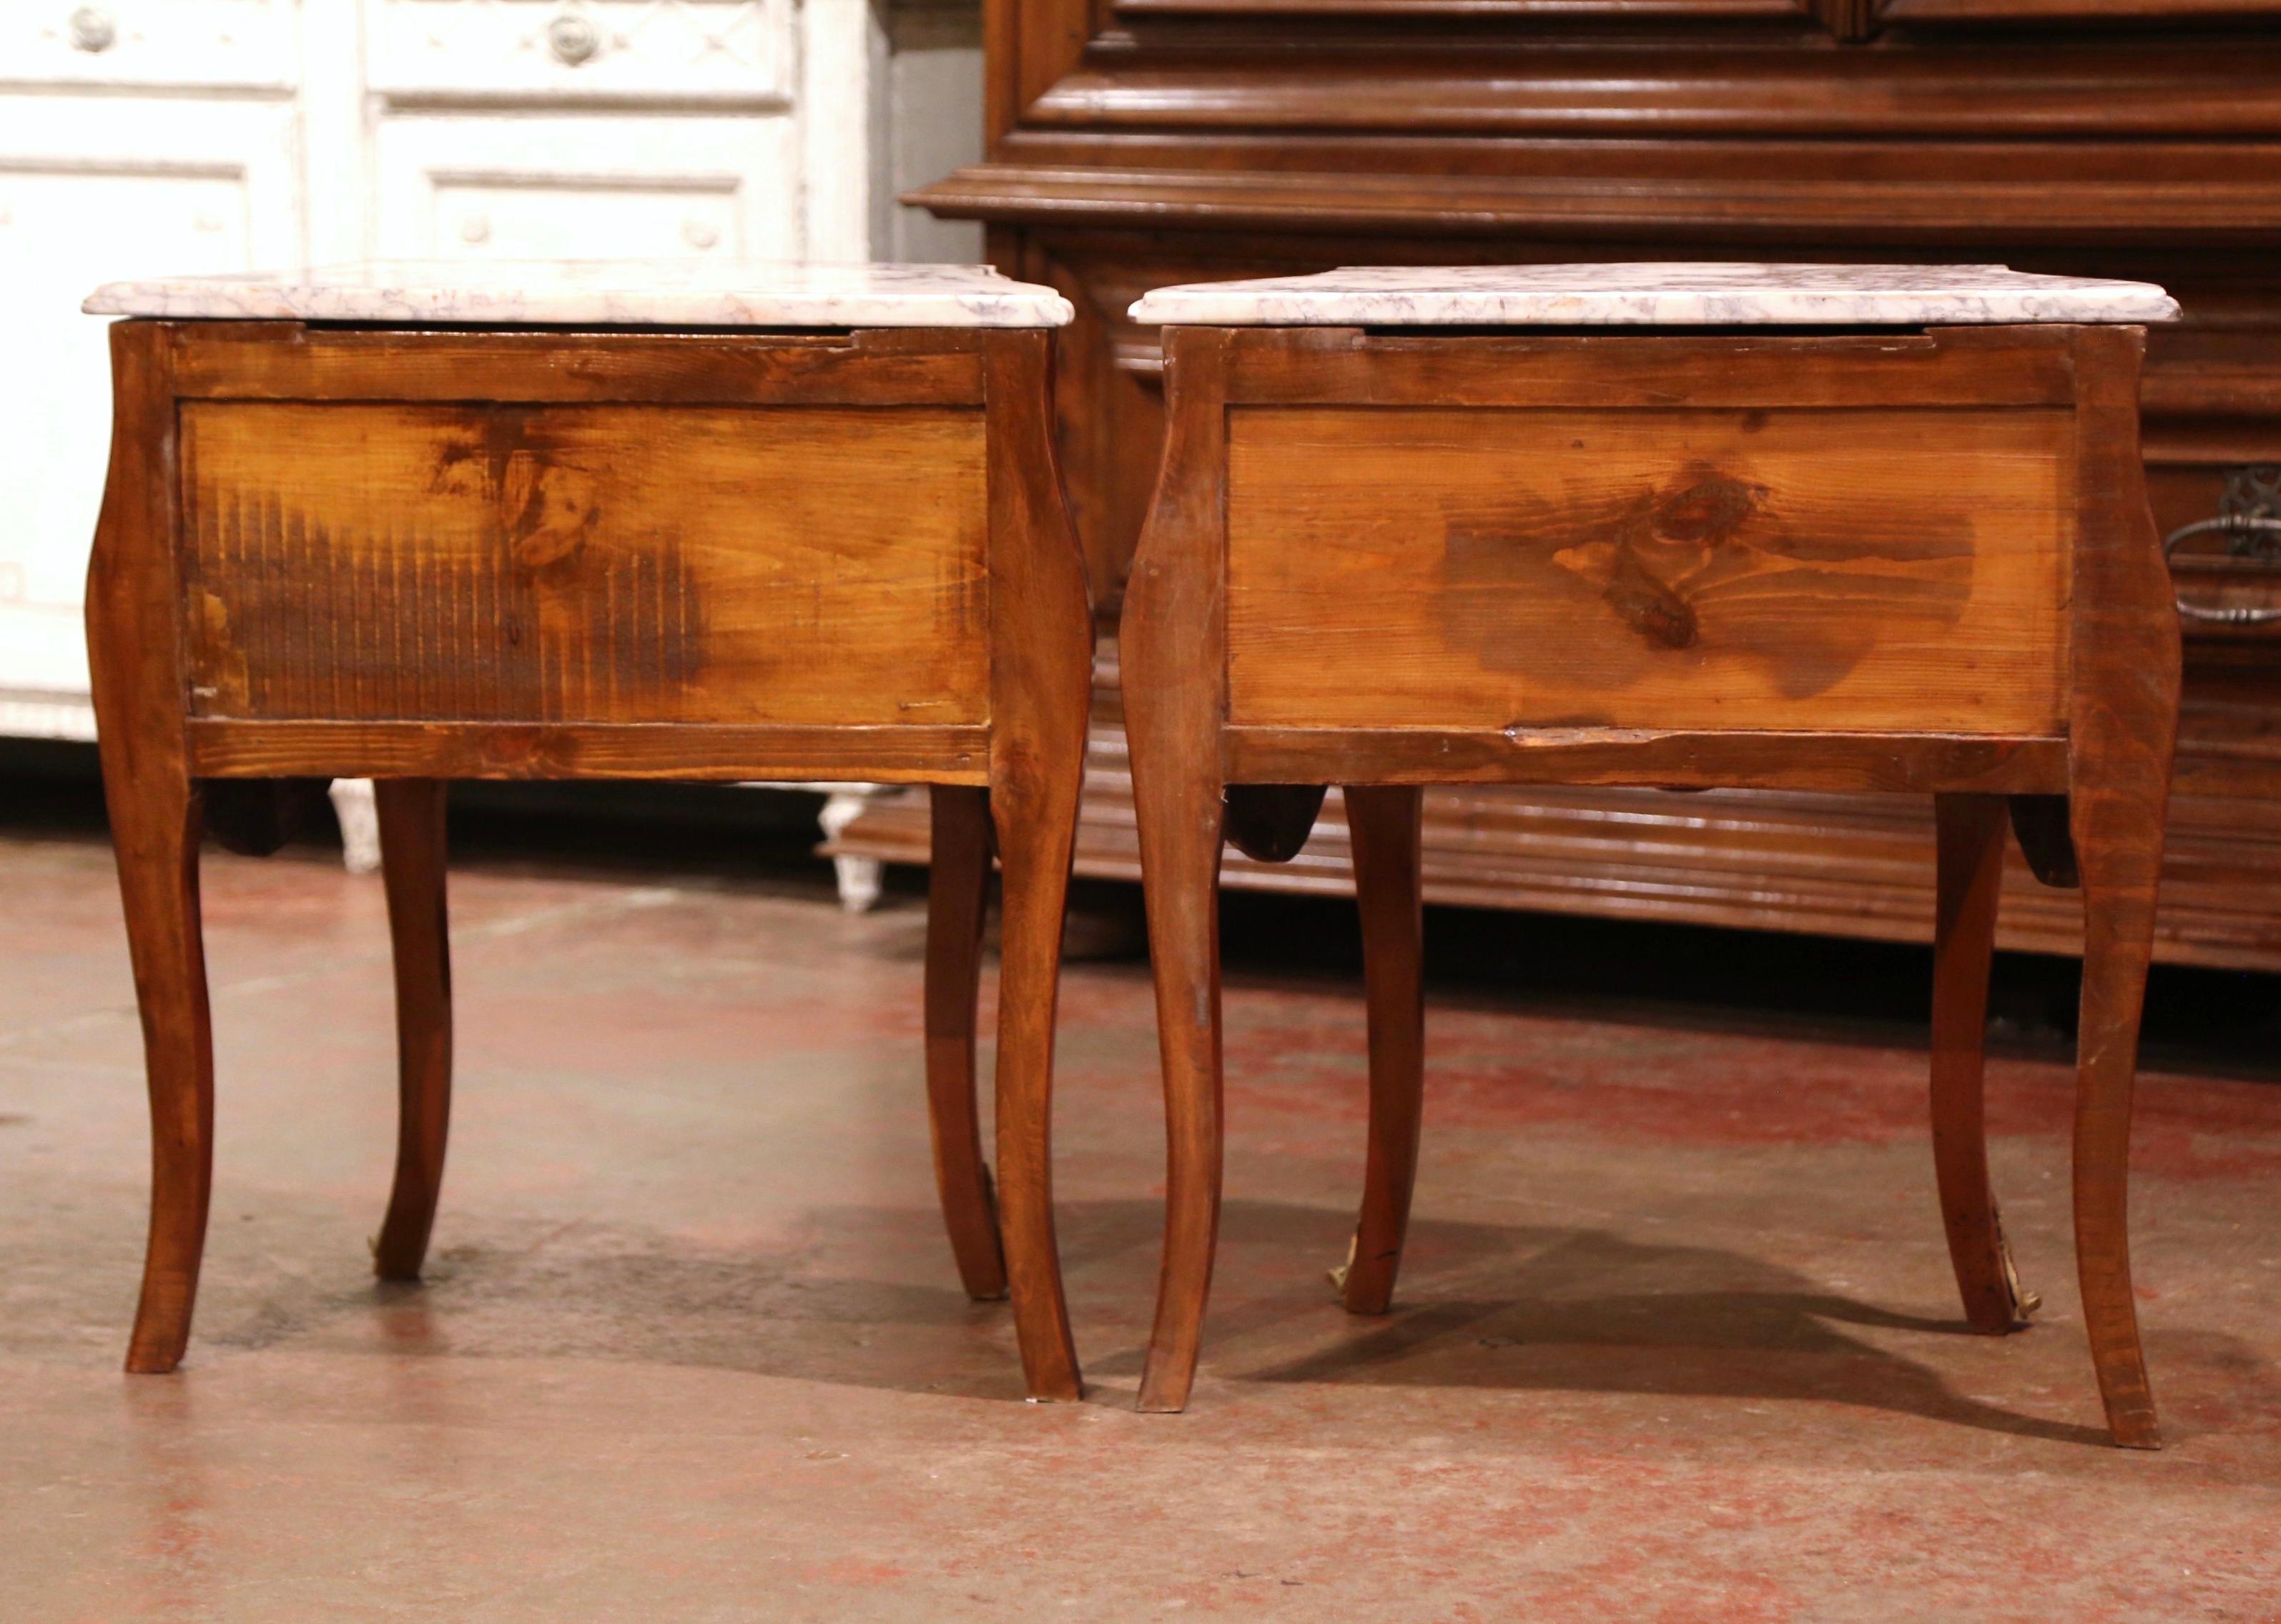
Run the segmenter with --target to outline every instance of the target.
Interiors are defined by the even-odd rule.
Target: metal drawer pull
[[[2165,561],[2171,558],[2181,542],[2200,534],[2221,533],[2229,537],[2228,557],[2281,560],[2281,468],[2269,465],[2246,465],[2231,469],[2220,499],[2218,516],[2183,526],[2164,538]],[[2210,607],[2194,605],[2180,595],[2177,601],[2181,615],[2198,622],[2240,626],[2281,623],[2281,607]]]
[[[599,35],[592,22],[584,17],[566,13],[555,18],[547,27],[547,39],[553,54],[564,66],[577,66],[596,55],[600,43]]]
[[[67,22],[73,48],[91,53],[101,53],[116,43],[117,34],[115,22],[108,13],[94,6],[83,6],[73,12]]]
[[[2201,521],[2182,527],[2167,537],[2164,547],[2166,560],[2173,554],[2179,542],[2199,534],[2218,531],[2238,538],[2256,535],[2281,536],[2281,518],[2229,516]],[[2181,596],[2176,600],[2179,613],[2187,618],[2201,622],[2238,625],[2262,624],[2281,622],[2281,607],[2211,607],[2195,605]]]

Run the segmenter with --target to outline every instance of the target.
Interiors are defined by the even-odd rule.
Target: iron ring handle
[[[2181,542],[2194,536],[2216,531],[2237,534],[2248,530],[2281,535],[2281,518],[2249,517],[2216,517],[2190,523],[2170,533],[2164,540],[2163,552],[2167,562]],[[2180,615],[2199,622],[2234,625],[2257,625],[2281,622],[2281,607],[2244,607],[2213,608],[2194,605],[2180,595],[2176,601]]]

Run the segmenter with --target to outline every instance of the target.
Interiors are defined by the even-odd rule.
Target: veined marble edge
[[[773,332],[933,329],[983,331],[1056,330],[1074,321],[1074,312],[1065,302],[1053,313],[1008,319],[1005,313],[966,313],[962,320],[919,312],[841,318],[746,318],[724,320],[698,313],[630,320],[605,312],[483,319],[455,318],[445,313],[416,313],[383,315],[318,314],[292,310],[229,310],[128,309],[99,305],[91,298],[80,308],[84,315],[125,319],[227,322],[293,321],[311,325],[383,329],[402,327],[506,330],[606,328],[622,332],[640,329]]]
[[[87,298],[80,309],[88,315],[186,321],[271,321],[374,326],[422,325],[511,328],[602,326],[667,329],[692,327],[788,330],[848,329],[941,328],[1009,330],[1052,330],[1071,324],[1075,313],[1069,302],[1056,295],[1053,304],[1035,313],[1001,310],[947,312],[908,308],[851,312],[837,316],[724,316],[717,311],[665,312],[637,319],[603,308],[564,308],[541,314],[483,316],[446,310],[399,310],[379,313],[310,311],[281,301],[266,305],[249,299],[226,310],[201,301],[169,302],[105,288]]]
[[[2155,284],[2106,279],[2047,277],[1997,266],[1910,267],[1631,262],[1604,267],[1619,275],[1600,284],[1585,279],[1600,267],[1350,267],[1310,275],[1181,284],[1150,290],[1127,309],[1131,320],[1160,326],[1450,325],[1545,326],[1916,326],[2166,321],[2178,318],[2177,302]]]
[[[1829,311],[1780,311],[1750,316],[1696,314],[1595,315],[1576,313],[1512,314],[1464,309],[1400,313],[1323,310],[1243,311],[1206,304],[1163,301],[1172,308],[1162,312],[1150,308],[1151,294],[1128,306],[1127,318],[1147,326],[1247,327],[1435,327],[1502,326],[1518,329],[1565,327],[1647,328],[1825,326],[1834,328],[1905,328],[2020,325],[2128,325],[2176,321],[2182,313],[2175,299],[2165,296],[2160,305],[2055,313],[1998,308],[1979,315],[1929,312],[1876,315]]]
[[[654,288],[568,285],[527,290],[468,286],[370,283],[253,275],[121,280],[98,286],[80,306],[87,314],[191,320],[341,321],[380,325],[425,322],[501,327],[602,324],[628,327],[880,328],[1053,329],[1074,321],[1074,308],[1055,289],[1000,278],[992,267],[940,267],[959,274],[925,286],[923,267],[901,287],[893,286],[901,266],[831,267],[885,270],[886,286],[802,289],[676,284],[667,278]],[[305,274],[310,279],[355,267],[324,267]]]

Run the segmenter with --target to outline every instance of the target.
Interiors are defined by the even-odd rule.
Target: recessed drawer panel
[[[191,714],[209,717],[839,723],[970,723],[987,720],[984,418],[978,410],[914,408],[491,407],[196,402],[182,406],[183,537]]]
[[[1227,613],[1231,720],[1239,725],[1348,727],[1575,727],[1942,731],[2049,735],[2062,731],[2073,491],[2073,415],[2065,410],[1471,410],[1241,407],[1230,412]]]
[[[799,258],[802,243],[798,131],[791,119],[754,116],[653,117],[631,120],[561,112],[491,111],[383,115],[373,128],[375,227],[380,251],[396,258],[536,259]]]
[[[287,90],[298,81],[298,7],[292,0],[9,0],[0,6],[0,82],[52,85]]]
[[[793,90],[794,12],[790,0],[367,0],[371,89],[396,99],[661,102],[680,106],[699,103],[754,108],[789,105]]]

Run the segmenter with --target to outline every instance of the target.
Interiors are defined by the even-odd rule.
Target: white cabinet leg
[[[378,818],[374,785],[368,778],[336,778],[330,783],[329,794],[338,821],[344,848],[344,866],[351,874],[368,874],[379,870],[382,861]]]
[[[860,915],[875,905],[882,893],[884,864],[877,859],[839,855],[833,858],[839,899],[845,912]],[[869,785],[833,789],[818,815],[819,826],[827,839],[834,839],[861,814],[872,791]]]

